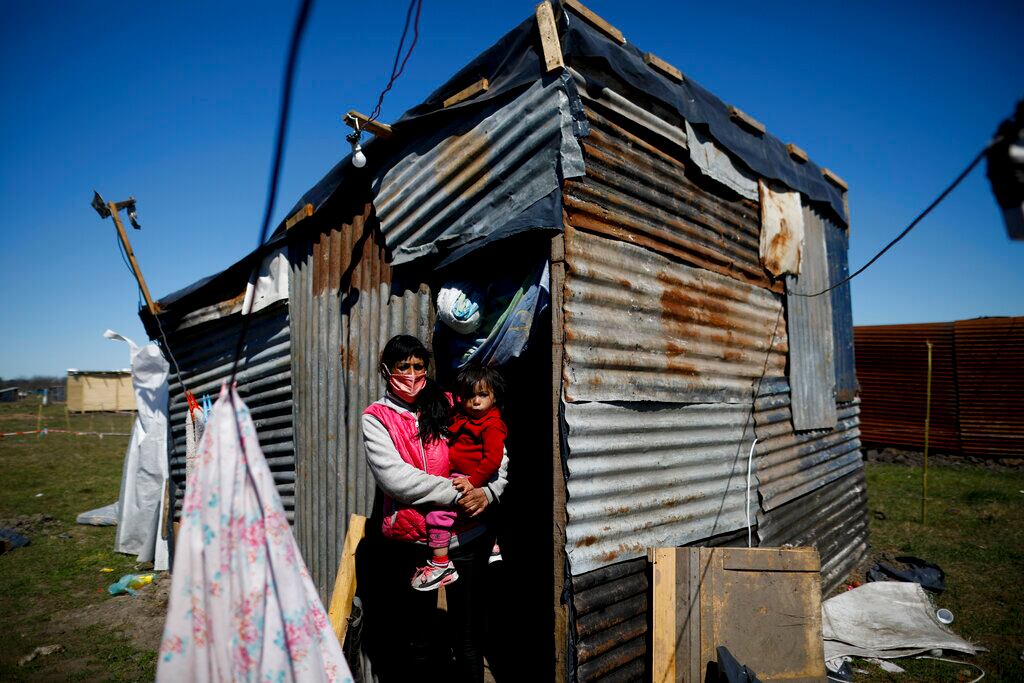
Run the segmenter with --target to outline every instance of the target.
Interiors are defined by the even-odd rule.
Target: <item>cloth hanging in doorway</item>
[[[292,534],[271,473],[261,449],[250,413],[235,390],[232,397],[224,386],[198,450],[195,467],[187,479],[168,610],[158,661],[157,681],[352,681],[351,674]]]

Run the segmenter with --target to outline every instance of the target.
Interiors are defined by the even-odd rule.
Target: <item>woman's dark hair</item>
[[[470,364],[459,370],[455,380],[455,392],[461,399],[469,396],[474,392],[477,384],[482,382],[489,386],[495,398],[495,404],[502,409],[506,385],[501,373],[495,367]]]
[[[432,378],[428,377],[425,385],[416,398],[419,427],[419,438],[425,442],[446,439],[448,435],[448,425],[450,420],[451,408],[447,398],[441,388]],[[389,371],[399,362],[411,356],[423,360],[425,364],[429,364],[431,353],[418,338],[410,335],[396,335],[388,341],[381,353],[380,364]]]

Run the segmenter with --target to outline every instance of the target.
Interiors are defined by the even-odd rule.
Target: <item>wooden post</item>
[[[328,617],[340,644],[344,644],[353,599],[357,589],[355,556],[359,543],[364,539],[367,518],[361,515],[352,514],[349,519],[349,523],[343,547],[342,554],[331,597]]]
[[[545,73],[564,67],[564,63],[556,24],[552,7],[549,0],[545,0],[536,6],[535,13],[540,42]]]
[[[564,683],[568,678],[567,649],[569,645],[568,627],[568,606],[562,601],[565,590],[565,547],[567,518],[566,505],[566,484],[564,480],[561,446],[561,429],[560,412],[562,393],[563,339],[563,286],[565,270],[564,236],[560,234],[551,239],[550,296],[552,335],[552,368],[551,421],[553,517],[553,566],[554,646],[555,682]]]
[[[678,581],[676,563],[677,552],[675,548],[650,548],[648,552],[648,559],[652,566],[651,613],[651,680],[656,683],[671,683],[677,680],[676,659],[678,631],[677,624],[677,603],[676,590]]]
[[[927,523],[926,511],[927,509],[927,486],[930,416],[931,389],[932,371],[932,356],[933,346],[932,342],[927,341],[927,371],[926,394],[926,413],[924,443],[923,472],[922,485],[921,517],[922,525]]]
[[[158,313],[158,309],[151,297],[149,291],[138,264],[120,218],[118,205],[114,202],[108,202],[108,207],[118,232],[119,238],[129,260],[139,286],[142,292],[150,314],[155,317]]]

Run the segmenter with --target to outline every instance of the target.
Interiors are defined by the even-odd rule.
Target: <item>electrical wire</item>
[[[286,62],[273,158],[264,214],[257,246],[257,254],[265,241],[275,206],[280,177],[299,48],[307,25],[312,6],[312,0],[302,0],[294,24]],[[251,311],[256,297],[252,296],[249,301],[248,310],[242,310],[242,321],[231,371],[229,385],[234,385],[242,352],[250,325]],[[260,266],[260,261],[257,257],[252,274],[255,276]]]
[[[865,271],[890,249],[903,239],[967,177],[981,161],[992,147],[1003,139],[998,137],[988,143],[972,160],[967,166],[922,212],[918,214],[904,230],[866,263],[855,272],[837,283],[833,284],[827,288],[812,294],[793,292],[788,292],[789,295],[808,298],[820,296],[846,284]]]
[[[395,56],[391,75],[386,85],[380,94],[376,105],[367,121],[375,121],[379,117],[384,98],[401,75],[417,43],[419,35],[419,24],[422,7],[422,0],[411,0],[407,11],[405,23]],[[404,58],[401,57],[410,24],[412,20],[413,32],[413,38]],[[414,9],[415,16],[413,21]]]
[[[748,548],[752,548],[752,528],[750,514],[750,500],[751,478],[752,466],[754,450],[758,440],[756,437],[752,442],[748,456],[746,483],[746,491],[745,508],[748,542]]]

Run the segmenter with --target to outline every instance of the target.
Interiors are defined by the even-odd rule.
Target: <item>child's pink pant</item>
[[[444,548],[448,546],[452,535],[451,530],[457,516],[456,510],[448,508],[439,508],[425,514],[425,519],[429,548]],[[466,476],[460,473],[452,472],[449,478],[453,480]]]

